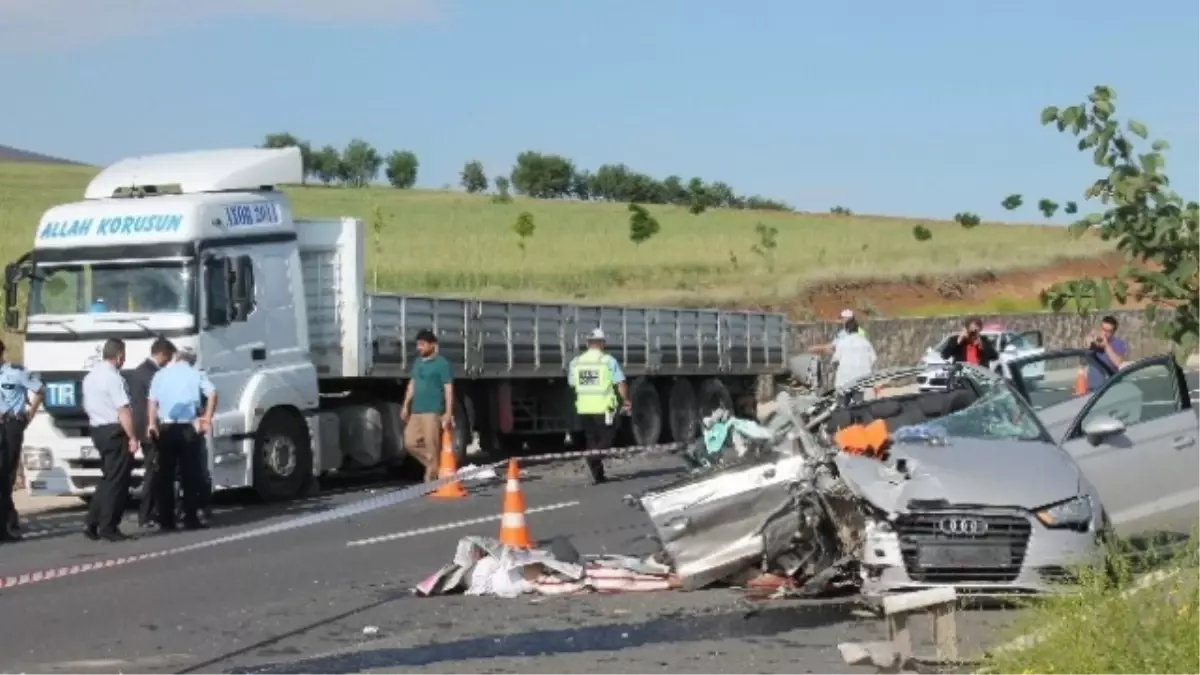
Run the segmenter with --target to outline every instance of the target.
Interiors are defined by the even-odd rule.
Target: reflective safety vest
[[[608,356],[605,352],[598,350],[588,350],[576,359],[571,371],[571,377],[576,395],[576,412],[581,415],[603,415],[616,408],[616,399],[613,389],[613,373],[607,364]]]

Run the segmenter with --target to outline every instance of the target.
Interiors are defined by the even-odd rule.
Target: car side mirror
[[[1102,442],[1118,434],[1122,433],[1127,429],[1123,422],[1108,415],[1103,415],[1088,421],[1084,426],[1083,431],[1085,436],[1092,445],[1098,445]]]

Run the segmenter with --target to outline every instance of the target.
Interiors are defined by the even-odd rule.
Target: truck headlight
[[[23,466],[26,471],[37,471],[50,470],[53,466],[53,459],[51,451],[47,448],[38,448],[24,447],[22,457]]]
[[[1091,524],[1093,517],[1093,506],[1090,496],[1083,495],[1036,510],[1036,516],[1041,523],[1049,528],[1067,528],[1085,531]]]

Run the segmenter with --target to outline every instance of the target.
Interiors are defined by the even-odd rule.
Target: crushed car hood
[[[955,437],[948,446],[936,446],[919,443],[903,443],[893,446],[886,461],[842,453],[836,459],[842,477],[859,495],[880,509],[895,513],[908,511],[910,502],[944,502],[950,505],[972,505],[1034,509],[1076,496],[1080,491],[1081,475],[1064,451],[1049,443],[968,439]],[[907,465],[905,473],[899,471],[901,460]]]

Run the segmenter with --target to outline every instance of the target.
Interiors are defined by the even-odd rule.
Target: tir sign
[[[46,393],[45,400],[47,407],[62,408],[72,408],[76,406],[76,384],[73,382],[56,382],[45,385]]]

